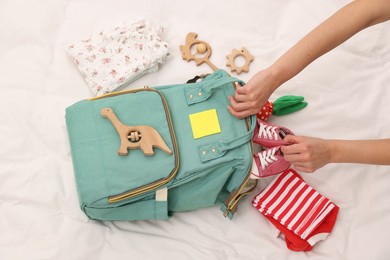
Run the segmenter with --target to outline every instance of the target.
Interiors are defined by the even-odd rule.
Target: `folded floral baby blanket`
[[[123,87],[147,73],[158,71],[158,65],[164,63],[169,55],[168,44],[161,39],[160,35],[163,30],[163,27],[153,27],[150,22],[144,20],[120,25],[111,30],[94,33],[91,37],[67,46],[67,50],[83,76],[94,95],[99,95],[117,90]]]

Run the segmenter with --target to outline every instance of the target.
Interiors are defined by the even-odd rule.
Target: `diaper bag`
[[[239,199],[254,189],[256,181],[250,178],[253,149],[251,141],[256,119],[252,116],[245,119],[238,119],[231,115],[227,108],[229,104],[228,97],[234,95],[235,88],[245,84],[241,80],[231,77],[224,70],[218,70],[197,82],[154,87],[148,87],[107,94],[90,99],[77,102],[66,109],[66,122],[80,206],[89,218],[99,220],[127,220],[167,219],[176,212],[190,211],[219,204],[225,216],[231,218],[236,211]]]

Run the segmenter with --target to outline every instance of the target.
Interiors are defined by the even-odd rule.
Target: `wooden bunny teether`
[[[210,45],[206,42],[195,39],[197,38],[197,34],[192,32],[189,32],[186,37],[186,41],[185,45],[181,45],[179,46],[182,53],[182,58],[185,60],[189,61],[193,60],[195,61],[197,66],[198,66],[204,63],[208,64],[214,71],[218,69],[215,65],[210,62],[209,58],[211,55],[211,49]],[[191,53],[191,47],[195,45],[197,45],[196,47],[197,51],[195,54]],[[199,54],[203,55],[204,56],[197,57],[194,55]]]

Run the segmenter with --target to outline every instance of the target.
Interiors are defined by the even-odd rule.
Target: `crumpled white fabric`
[[[146,73],[154,72],[158,70],[158,65],[164,63],[167,59],[169,55],[169,45],[161,39],[160,35],[164,29],[160,26],[155,28],[149,21],[141,20],[130,23],[124,23],[108,31],[100,31],[95,33],[90,37],[78,42],[67,45],[67,51],[80,71],[94,95],[99,95],[111,92],[117,90],[134,81]]]

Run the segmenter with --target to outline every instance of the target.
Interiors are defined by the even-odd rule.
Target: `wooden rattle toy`
[[[211,49],[210,45],[206,42],[197,40],[197,34],[192,32],[189,32],[186,37],[186,41],[185,45],[181,45],[179,46],[182,54],[182,58],[185,60],[189,61],[193,60],[195,61],[197,66],[198,66],[204,63],[208,64],[214,71],[218,69],[215,65],[210,62],[209,58],[211,55]],[[196,53],[194,54],[191,51],[192,46],[193,46],[196,45]],[[198,54],[199,54],[204,56],[197,57],[194,55]]]
[[[254,57],[249,53],[247,49],[243,47],[241,50],[239,50],[233,49],[232,53],[231,54],[226,56],[226,57],[228,60],[226,66],[231,67],[231,72],[236,71],[237,74],[239,74],[244,71],[244,72],[248,72],[250,63],[254,60]],[[244,57],[245,61],[245,63],[243,66],[239,67],[236,66],[235,61],[235,59],[239,56],[240,56]]]
[[[118,133],[121,143],[118,153],[120,155],[128,155],[128,149],[136,149],[140,148],[143,152],[145,156],[153,156],[154,154],[153,147],[156,147],[169,154],[172,154],[172,152],[166,144],[160,135],[157,130],[152,127],[148,126],[132,126],[124,125],[117,117],[114,112],[111,108],[103,108],[100,113],[104,117],[110,120],[113,125]]]

